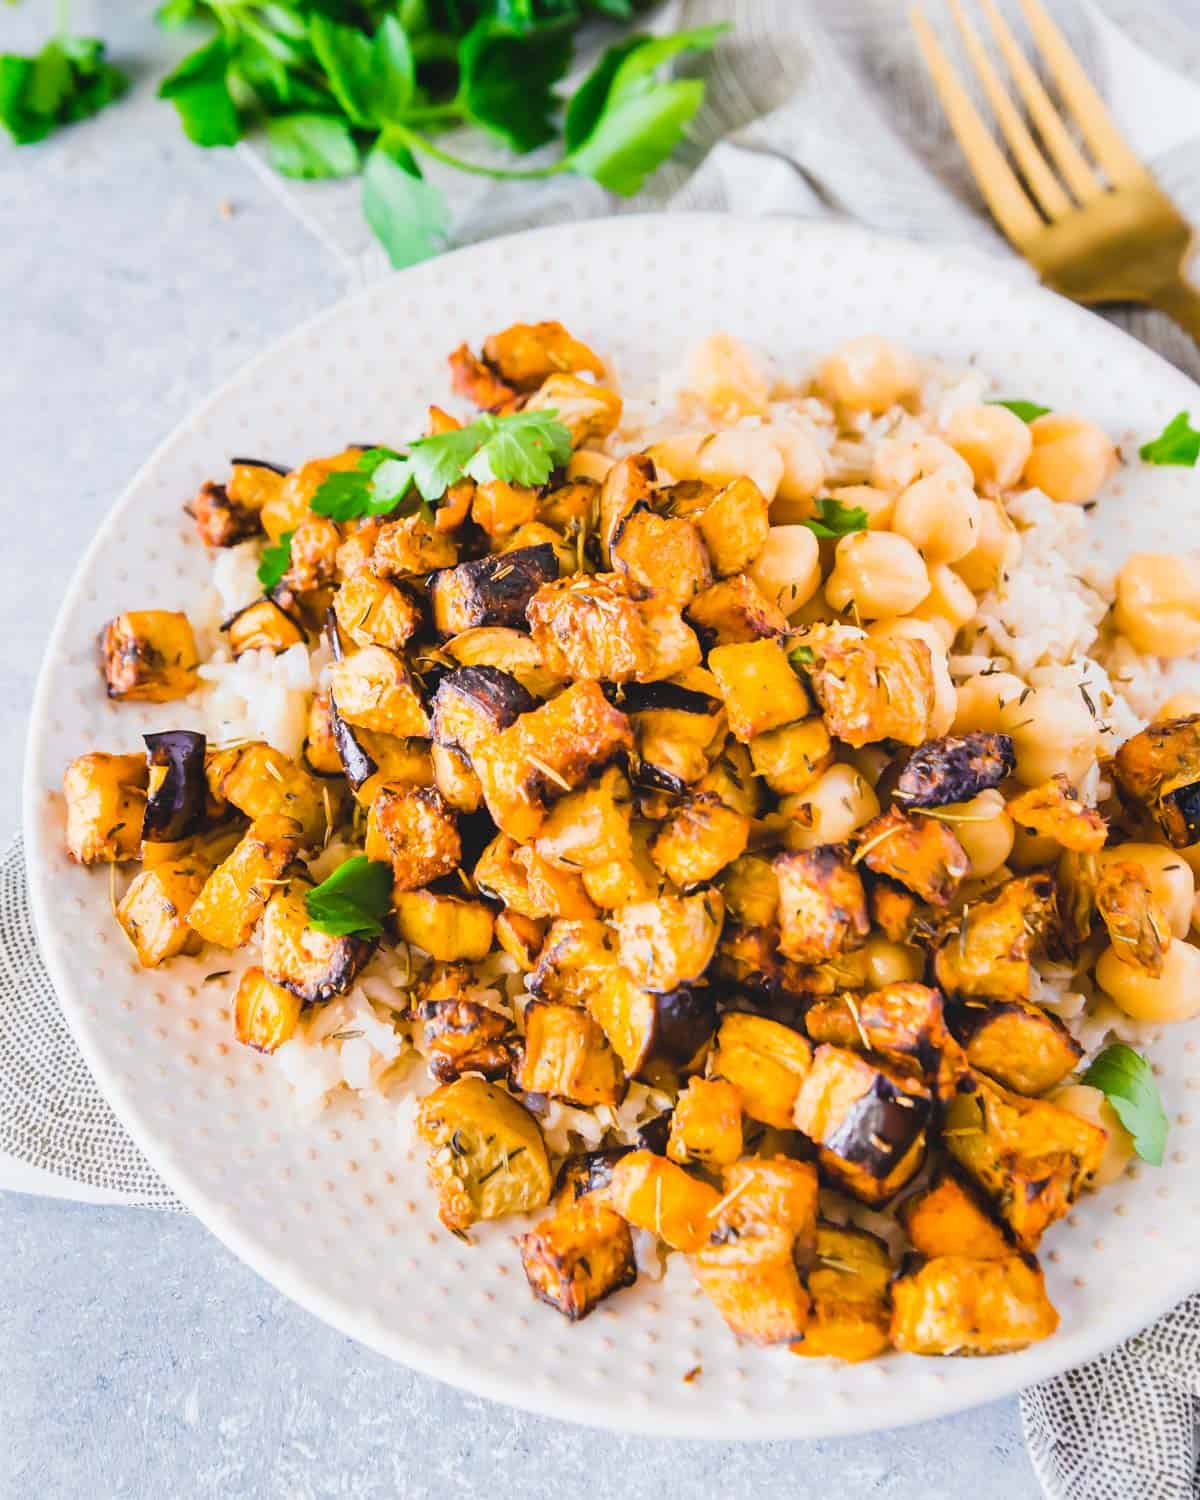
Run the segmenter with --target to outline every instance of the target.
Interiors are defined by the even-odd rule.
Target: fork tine
[[[1100,195],[1104,189],[1070,136],[1036,73],[1021,50],[993,0],[981,0],[984,11],[1011,74],[1039,133],[1077,199],[1084,203]]]
[[[1021,0],[1021,5],[1032,35],[1085,139],[1112,183],[1118,185],[1136,180],[1145,175],[1145,168],[1123,139],[1097,92],[1060,31],[1038,0]]]
[[[921,9],[914,5],[909,12],[909,20],[916,34],[923,58],[951,127],[961,147],[982,194],[1003,233],[1018,247],[1045,228],[1042,221],[962,85]]]
[[[951,12],[962,36],[968,56],[980,79],[998,124],[1027,183],[1047,217],[1055,219],[1071,211],[1073,205],[1048,166],[1008,93],[1005,89],[960,0],[950,0]]]

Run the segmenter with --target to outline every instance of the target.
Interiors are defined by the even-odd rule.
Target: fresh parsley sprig
[[[1160,435],[1139,447],[1139,455],[1142,460],[1157,465],[1195,467],[1200,457],[1200,433],[1191,427],[1189,411],[1181,411],[1167,424]]]
[[[820,538],[839,538],[855,532],[867,529],[869,519],[866,510],[860,507],[847,506],[835,499],[826,497],[816,499],[816,513],[801,523]]]
[[[1160,1166],[1164,1158],[1168,1123],[1151,1066],[1146,1058],[1125,1044],[1116,1042],[1099,1053],[1085,1072],[1081,1081],[1102,1091],[1124,1127],[1131,1135],[1135,1151],[1144,1161]]]
[[[18,146],[41,141],[58,127],[92,116],[125,92],[129,82],[124,72],[105,60],[105,44],[96,38],[70,35],[61,30],[34,55],[0,54],[0,122]]]
[[[365,856],[353,856],[342,864],[324,881],[304,894],[309,926],[328,935],[380,936],[383,931],[382,920],[391,905],[393,874],[390,864],[370,860]]]
[[[985,404],[993,404],[1006,408],[1027,424],[1048,413],[1051,409],[1031,401],[1020,399],[1000,399],[990,400]]]
[[[278,543],[266,546],[262,553],[256,575],[266,595],[278,586],[291,565],[291,543],[295,531],[290,530],[281,534]]]

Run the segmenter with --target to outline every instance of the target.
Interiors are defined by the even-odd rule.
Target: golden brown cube
[[[533,999],[526,1007],[523,1054],[516,1072],[516,1085],[526,1093],[543,1093],[581,1107],[619,1104],[627,1088],[621,1062],[598,1023],[585,1011],[571,1005]]]
[[[958,916],[935,955],[935,971],[938,983],[947,994],[984,999],[1028,999],[1031,980],[1031,957],[1036,943],[1052,921],[1055,913],[1055,880],[1047,874],[1040,873],[1008,881],[992,899],[976,902]]]
[[[601,379],[605,373],[604,361],[587,346],[572,336],[559,321],[548,320],[532,324],[517,323],[485,339],[482,350],[483,359],[508,385],[519,391],[535,391],[550,375],[560,372],[587,372]]]
[[[693,1176],[672,1161],[645,1150],[638,1150],[621,1157],[613,1167],[609,1199],[612,1206],[628,1223],[656,1234],[674,1249],[689,1251],[696,1249],[705,1241],[711,1228],[711,1217],[720,1201],[720,1195],[715,1188]]]
[[[685,516],[695,522],[707,548],[715,575],[724,577],[742,572],[763,549],[769,529],[768,502],[753,480],[743,476],[726,485],[714,494],[699,493],[693,500],[677,499],[673,508],[675,514]]]
[[[700,592],[709,588],[712,578],[708,554],[697,527],[687,519],[661,515],[647,507],[639,507],[618,524],[611,543],[612,564],[615,572],[623,576],[631,593],[638,599],[655,599],[681,609],[685,609]]]
[[[779,643],[773,639],[718,646],[709,653],[708,666],[720,685],[732,734],[741,742],[750,742],[756,735],[810,717],[811,707],[807,693]]]
[[[748,573],[738,573],[719,581],[696,595],[686,607],[687,619],[715,645],[744,643],[766,638],[781,638],[787,631],[787,621],[781,610],[765,597]]]
[[[462,847],[455,816],[435,788],[386,783],[377,791],[368,813],[365,844],[368,859],[392,864],[395,891],[415,890],[458,869],[462,856]]]
[[[550,811],[537,839],[537,851],[543,859],[569,870],[584,870],[595,865],[633,858],[631,826],[633,800],[628,780],[618,767],[609,767],[597,778],[558,801]]]
[[[1026,790],[1008,803],[1007,812],[1016,824],[1031,835],[1051,837],[1065,849],[1080,853],[1095,853],[1105,846],[1107,827],[1103,818],[1096,810],[1081,802],[1075,789],[1067,777],[1059,772],[1043,785]]]
[[[307,515],[293,531],[290,546],[290,562],[283,579],[284,586],[297,593],[304,593],[324,587],[334,582],[337,569],[337,557],[342,540],[338,526],[330,518],[317,515]]]
[[[770,1018],[728,1011],[721,1019],[715,1045],[707,1064],[708,1077],[725,1080],[736,1087],[746,1116],[782,1130],[793,1129],[796,1102],[800,1088],[812,1065],[812,1047],[800,1033]]]
[[[108,622],[101,634],[99,644],[102,668],[109,698],[134,701],[163,702],[185,697],[196,688],[198,653],[191,625],[184,613],[164,610],[126,611]]]
[[[935,1175],[928,1187],[904,1200],[899,1209],[899,1217],[915,1250],[930,1258],[948,1255],[965,1256],[976,1259],[1003,1259],[1012,1253],[1012,1244],[975,1189],[950,1168],[943,1166]]]
[[[149,774],[145,754],[117,755],[94,751],[72,761],[64,774],[64,794],[66,805],[66,844],[70,857],[83,864],[122,862],[136,859],[140,850]]]
[[[186,919],[210,872],[209,866],[194,855],[163,863],[143,871],[135,878],[117,908],[117,918],[136,950],[140,963],[145,967],[155,967],[176,954],[199,951],[200,940]]]
[[[1048,1091],[1074,1071],[1084,1052],[1062,1021],[1032,1002],[1017,999],[1000,1001],[967,1000],[950,1003],[945,1016],[951,1033],[963,1048],[969,1064],[1019,1093],[1034,1095]]]
[[[421,625],[421,613],[417,605],[403,589],[369,572],[361,572],[343,584],[334,597],[334,606],[339,625],[346,636],[360,647],[375,645],[399,652]]]
[[[845,850],[837,846],[823,845],[811,850],[777,855],[772,864],[779,886],[780,949],[784,955],[804,964],[819,964],[863,945],[870,929],[863,882]]]
[[[482,961],[491,949],[494,929],[494,915],[486,904],[428,890],[423,889],[406,892],[395,892],[393,900],[399,937],[443,962]]]
[[[304,1004],[297,995],[267,979],[262,969],[255,965],[242,973],[234,999],[235,1036],[239,1042],[261,1052],[271,1053],[294,1035]]]
[[[889,1286],[892,1270],[887,1244],[863,1229],[822,1223],[817,1226],[815,1258],[806,1280],[813,1307],[801,1341],[792,1346],[792,1352],[806,1357],[831,1357],[852,1363],[877,1356],[888,1348],[890,1340],[890,1305]]]
[[[970,860],[951,827],[937,819],[893,808],[862,827],[858,835],[858,857],[869,869],[906,887],[920,899],[935,907],[947,906],[970,871]]]
[[[533,846],[516,844],[508,835],[501,833],[484,848],[472,876],[479,890],[529,919],[560,918],[583,920],[597,916],[596,909],[587,894],[580,875],[571,870],[553,865],[544,859]]]
[[[725,806],[712,792],[688,798],[664,824],[650,846],[650,856],[657,868],[673,883],[684,890],[712,880],[723,868],[743,853],[749,836],[750,821],[745,815]]]
[[[450,995],[444,998],[422,998],[415,1007],[415,1014],[422,1024],[421,1044],[433,1076],[443,1084],[468,1073],[478,1073],[491,1080],[507,1077],[512,1059],[508,1044],[513,1025],[507,1015],[460,995]]]
[[[253,508],[239,503],[230,492],[232,485],[224,486],[213,481],[206,481],[193,499],[185,508],[194,518],[200,539],[209,547],[228,547],[261,532],[260,507]],[[282,483],[282,476],[272,475],[277,485]]]
[[[548,669],[564,677],[619,682],[649,679],[655,660],[642,611],[619,575],[580,575],[543,584],[528,603],[527,612],[531,635]]]
[[[248,651],[266,649],[277,654],[305,641],[305,632],[297,621],[272,599],[262,598],[241,610],[223,624],[222,629],[226,635],[232,655],[236,658]]]
[[[330,805],[321,783],[302,766],[265,742],[255,742],[210,754],[206,768],[210,792],[215,799],[228,803],[253,820],[284,815],[300,824],[306,843],[316,843],[325,836]]]
[[[830,734],[856,748],[891,738],[916,747],[931,738],[935,697],[932,657],[925,642],[901,637],[882,640],[868,639],[857,632],[836,627],[826,633],[810,632],[811,647],[817,661],[809,677]]]
[[[772,791],[782,796],[803,793],[834,760],[833,751],[829,734],[822,719],[815,716],[805,720],[757,735],[750,743],[749,750],[755,773],[764,779]]]
[[[555,1308],[573,1322],[585,1317],[603,1298],[635,1282],[637,1273],[629,1224],[610,1208],[587,1197],[538,1224],[535,1229],[520,1238],[522,1265],[530,1285],[537,1297]]]
[[[928,1355],[977,1355],[1010,1353],[1049,1336],[1058,1328],[1059,1316],[1047,1298],[1042,1274],[1033,1258],[1013,1254],[1004,1259],[976,1260],[963,1256],[942,1256],[905,1268],[892,1285],[891,1342],[901,1352]]]
[[[262,968],[268,980],[291,991],[306,1004],[322,1003],[346,992],[374,951],[376,940],[353,935],[334,935],[322,932],[310,925],[305,899],[308,884],[294,879],[274,889],[263,915],[262,946]]]
[[[724,870],[718,883],[724,898],[728,923],[755,928],[768,928],[777,924],[779,907],[779,882],[769,858],[755,853],[747,853],[735,860]]]
[[[900,981],[868,993],[818,999],[806,1010],[804,1021],[809,1037],[816,1043],[830,1043],[842,1047],[875,1052],[896,1063],[927,1071],[935,1068],[948,1040],[941,995],[936,989],[914,982]]]
[[[665,893],[653,901],[638,903],[621,908],[612,920],[619,937],[621,962],[637,983],[652,991],[662,994],[702,978],[715,952],[724,917],[723,899],[717,890],[705,889],[686,896]]]
[[[459,551],[452,536],[439,530],[420,515],[414,514],[384,524],[379,531],[372,554],[371,567],[376,576],[386,579],[407,578],[454,566]]]
[[[671,1129],[666,1154],[672,1160],[682,1164],[696,1162],[706,1166],[732,1165],[741,1156],[743,1147],[742,1111],[741,1094],[735,1085],[723,1079],[693,1077],[677,1100],[671,1118]]]
[[[288,866],[296,858],[301,842],[301,829],[294,819],[270,814],[254,822],[232,852],[209,877],[188,913],[188,923],[204,940],[231,950],[247,944],[274,889],[278,888]]]
[[[400,657],[380,646],[369,646],[333,665],[330,683],[331,691],[342,717],[351,724],[396,737],[429,736],[429,722],[413,681]]]

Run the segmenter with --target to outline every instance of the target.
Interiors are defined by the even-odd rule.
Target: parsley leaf
[[[839,537],[867,529],[868,517],[866,510],[860,507],[849,507],[834,499],[827,497],[816,499],[816,514],[801,523],[813,532],[816,536],[828,538]]]
[[[1154,1165],[1160,1165],[1164,1158],[1168,1121],[1149,1062],[1126,1044],[1118,1043],[1105,1048],[1091,1063],[1080,1081],[1102,1090],[1123,1125],[1133,1138],[1134,1149],[1141,1158]]]
[[[305,904],[310,925],[317,931],[334,936],[354,935],[379,936],[383,933],[382,919],[390,907],[393,881],[391,864],[370,860],[361,855],[346,860],[323,882],[305,894]]]
[[[362,205],[367,222],[383,246],[393,267],[402,268],[428,258],[442,248],[449,229],[449,214],[444,196],[439,189],[424,181],[411,154],[405,149],[390,151],[377,145],[368,156],[363,174]]]
[[[217,36],[185,57],[161,82],[158,89],[159,97],[169,99],[175,105],[185,132],[194,143],[204,147],[235,145],[241,136],[241,126],[237,110],[229,90],[226,74],[230,56],[228,45],[222,36]]]
[[[815,653],[811,647],[801,644],[792,649],[788,654],[788,660],[794,671],[799,675],[806,675],[816,663]]]
[[[257,577],[267,595],[279,584],[291,565],[291,544],[294,531],[289,530],[281,535],[278,543],[264,548],[257,571]]]
[[[95,38],[61,35],[52,39],[35,55],[0,54],[0,121],[16,144],[31,144],[43,139],[60,126],[91,117],[126,91],[128,80],[121,70],[104,60],[105,44]]]
[[[990,400],[986,403],[1001,406],[1011,411],[1023,421],[1028,423],[1049,412],[1050,408],[1026,400],[1015,399],[1011,400]]]
[[[327,77],[338,103],[353,124],[364,128],[385,126],[400,119],[413,98],[415,75],[413,55],[406,31],[395,16],[386,16],[370,39],[357,27],[339,24],[319,11],[310,18],[309,31],[312,48]]]
[[[505,140],[517,152],[526,153],[554,138],[555,131],[550,119],[557,105],[552,89],[568,68],[572,52],[572,24],[569,20],[532,25],[490,17],[481,19],[470,31],[459,49],[462,97],[470,117]]]
[[[1153,464],[1195,467],[1200,456],[1200,434],[1190,426],[1190,412],[1181,411],[1168,423],[1159,436],[1139,447],[1139,456],[1145,461]]]
[[[362,451],[358,459],[356,470],[333,472],[324,479],[310,502],[310,508],[314,513],[342,522],[366,516],[387,514],[394,509],[410,486],[409,462],[387,446]]]
[[[313,113],[299,113],[271,118],[266,127],[271,164],[283,176],[305,179],[337,178],[355,175],[359,166],[359,152],[349,127],[343,120],[332,116]]]
[[[464,473],[480,482],[497,479],[512,483],[533,486],[544,484],[555,469],[567,463],[571,454],[570,431],[558,421],[556,411],[548,409],[524,411],[501,417],[486,414],[464,431],[483,432],[486,436],[469,463],[464,465]]]

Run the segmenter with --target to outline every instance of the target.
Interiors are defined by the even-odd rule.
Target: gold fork
[[[1019,0],[1030,30],[1047,69],[1095,162],[1094,166],[1081,151],[993,0],[980,0],[995,42],[1028,114],[1059,174],[1055,173],[1006,88],[960,0],[948,0],[963,43],[1024,185],[980,116],[921,9],[914,5],[909,14],[927,67],[950,124],[991,213],[1013,246],[1034,265],[1045,285],[1081,303],[1142,302],[1160,309],[1200,341],[1200,292],[1183,277],[1194,233],[1124,140],[1073,52],[1039,0]]]

